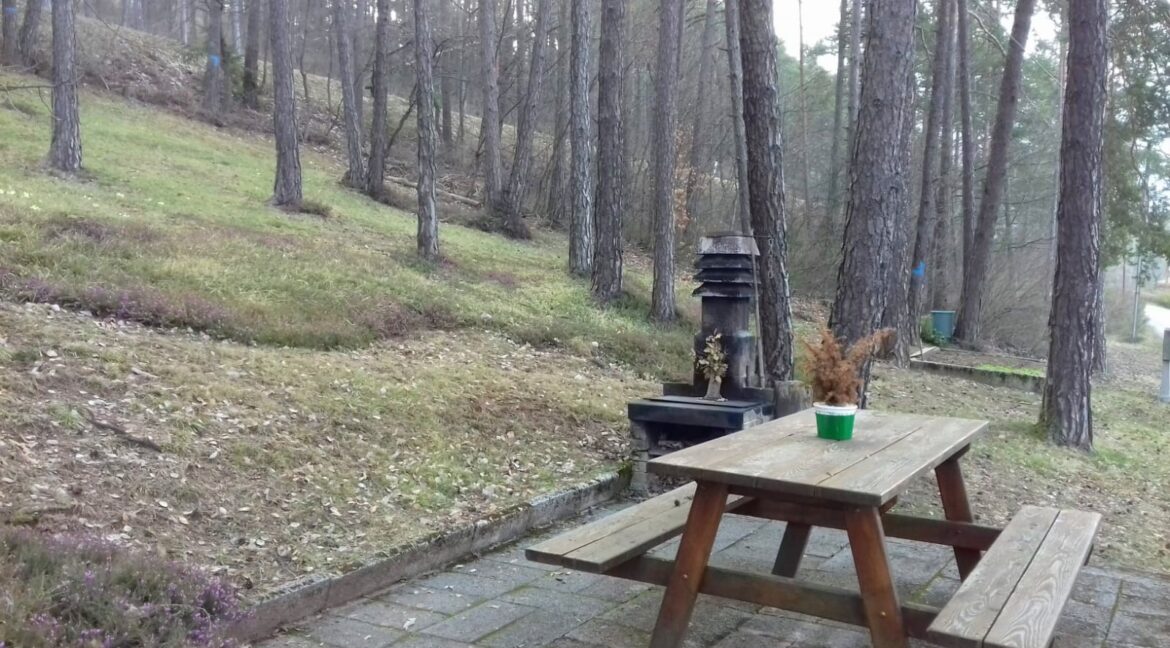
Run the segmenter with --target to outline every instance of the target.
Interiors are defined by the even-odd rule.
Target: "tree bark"
[[[908,202],[910,175],[904,130],[910,122],[906,114],[913,109],[910,89],[914,52],[915,0],[883,0],[870,5],[856,132],[850,169],[851,189],[847,205],[843,251],[830,323],[835,335],[850,344],[878,330],[887,304],[886,286],[900,220],[900,212]],[[862,371],[863,384],[868,386],[870,363],[866,362]],[[862,389],[862,405],[866,401]]]
[[[18,16],[19,12],[15,0],[4,0],[0,5],[2,13],[2,35],[0,39],[2,43],[2,49],[0,49],[0,64],[14,66],[20,64]]]
[[[57,171],[69,174],[78,172],[82,166],[82,146],[80,136],[80,124],[76,77],[75,58],[74,5],[73,0],[52,0],[52,11],[53,87],[52,94],[53,124],[49,160],[50,166]],[[30,1],[37,4],[37,0]]]
[[[863,29],[862,18],[866,0],[851,0],[852,7],[851,16],[849,54],[850,64],[848,84],[849,95],[847,123],[847,150],[851,151],[855,143],[860,96],[860,74],[863,63],[861,42]]]
[[[479,26],[482,54],[481,64],[482,102],[480,126],[484,143],[485,204],[490,211],[497,210],[503,186],[502,182],[499,104],[499,62],[497,48],[496,15],[496,0],[479,0]]]
[[[950,132],[943,124],[943,114],[944,95],[950,91],[946,81],[947,62],[950,58],[949,44],[952,28],[951,13],[952,0],[937,0],[936,5],[937,34],[932,69],[931,93],[925,127],[919,207],[914,242],[908,303],[910,322],[916,324],[921,314],[926,298],[928,263],[933,261],[934,236],[937,224],[937,214],[934,202],[939,185],[936,173],[936,165],[940,144],[940,131]]]
[[[43,6],[42,2],[35,0],[28,0],[26,3],[24,16],[19,35],[19,50],[20,58],[24,66],[30,68],[35,66],[35,56],[39,33],[39,28]]]
[[[592,155],[592,138],[590,122],[589,78],[590,22],[587,0],[571,0],[571,14],[570,133],[571,158],[570,187],[572,206],[570,229],[569,272],[581,277],[590,277],[594,250],[593,195],[590,167]]]
[[[686,214],[689,222],[698,222],[698,187],[701,179],[709,173],[706,132],[710,130],[707,123],[708,81],[712,74],[716,36],[715,23],[717,8],[715,0],[706,0],[704,23],[701,40],[700,60],[695,99],[693,120],[691,130],[685,197]]]
[[[833,232],[840,203],[839,191],[840,181],[840,152],[842,148],[842,134],[845,120],[846,98],[846,57],[848,49],[847,26],[849,19],[849,0],[841,0],[837,39],[837,67],[835,79],[834,102],[834,116],[828,174],[828,185],[824,226],[824,232],[829,233]]]
[[[809,144],[808,129],[808,102],[806,80],[806,62],[803,23],[803,0],[797,0],[798,38],[798,76],[799,82],[798,95],[800,115],[801,145],[801,170],[802,212],[806,218],[811,214],[811,208],[812,200],[810,182]]]
[[[1063,113],[1060,203],[1058,210],[1058,250],[1049,323],[1050,337],[1046,382],[1040,421],[1054,444],[1092,450],[1093,428],[1091,405],[1091,386],[1100,256],[1100,232],[1103,203],[1102,173],[1104,112],[1107,97],[1109,0],[1069,0],[1068,80]]]
[[[363,155],[362,128],[357,110],[357,105],[360,99],[352,82],[353,76],[352,45],[353,33],[349,23],[350,10],[345,3],[335,0],[334,8],[335,39],[337,48],[342,95],[347,151],[348,168],[343,179],[345,185],[359,189],[364,187],[366,178]],[[252,0],[254,4],[259,0]]]
[[[682,0],[660,0],[657,63],[655,81],[656,87],[654,129],[654,199],[653,208],[655,228],[651,317],[657,322],[670,322],[677,318],[675,287],[675,251],[676,229],[674,210],[674,181],[677,145],[676,131],[678,71],[680,50],[679,35],[682,23]]]
[[[602,0],[598,84],[598,173],[596,219],[597,236],[592,276],[592,296],[601,303],[607,303],[620,296],[622,289],[623,256],[622,251],[622,219],[625,177],[624,142],[625,135],[622,117],[623,100],[624,40],[626,0]]]
[[[365,194],[377,199],[382,196],[385,176],[385,158],[387,149],[389,64],[390,28],[390,0],[377,0],[376,8],[377,14],[375,45],[375,61],[372,74],[372,84],[373,104],[371,122],[370,147],[366,176]]]
[[[523,219],[522,209],[527,190],[528,177],[531,165],[533,144],[542,92],[545,65],[544,54],[547,38],[547,28],[550,0],[537,0],[535,23],[535,38],[532,44],[529,80],[518,119],[516,147],[508,185],[503,196],[503,221],[505,234],[512,238],[527,239],[532,236]]]
[[[995,124],[992,135],[980,206],[971,239],[972,244],[964,264],[963,284],[955,331],[955,337],[970,344],[981,338],[982,303],[986,292],[986,278],[989,266],[996,219],[1003,193],[1012,130],[1017,110],[1023,62],[1035,0],[1018,0],[1011,39],[999,96]]]
[[[261,35],[263,27],[262,8],[264,0],[250,0],[247,9],[247,32],[244,56],[243,97],[245,105],[252,110],[259,110],[259,98],[261,89],[259,83],[259,66]]]
[[[785,210],[785,188],[783,170],[782,113],[777,81],[779,77],[776,43],[773,31],[772,4],[770,0],[742,0],[740,11],[740,43],[743,77],[743,118],[746,130],[754,135],[747,142],[749,200],[752,228],[760,250],[759,277],[760,334],[763,348],[765,380],[775,382],[793,380],[793,344],[790,297],[787,269],[787,226]]]
[[[972,241],[975,219],[974,184],[975,148],[971,93],[970,56],[970,35],[968,5],[968,0],[957,0],[957,43],[959,72],[958,77],[960,101],[961,141],[961,188],[962,216],[961,251],[964,262],[972,252],[973,245]]]
[[[222,17],[224,6],[223,0],[207,0],[206,5],[208,17],[207,40],[207,57],[204,80],[204,92],[202,108],[212,118],[218,120],[225,110],[227,90],[223,47]]]
[[[740,50],[739,7],[739,0],[724,0],[725,16],[725,24],[729,69],[729,80],[735,157],[738,224],[746,235],[750,231],[751,219],[746,130],[744,123],[742,54]]]
[[[556,72],[557,76],[554,115],[554,137],[552,155],[552,167],[547,209],[550,221],[555,225],[563,225],[567,222],[566,214],[572,212],[565,199],[568,194],[568,175],[565,170],[564,135],[567,129],[569,108],[568,90],[570,86],[569,57],[568,51],[570,40],[569,0],[559,0],[559,12],[557,30],[557,49]]]
[[[943,78],[939,175],[937,186],[935,229],[932,249],[931,300],[932,308],[939,310],[948,310],[950,306],[951,278],[954,265],[955,252],[952,245],[952,172],[954,153],[954,98],[956,29],[954,29],[955,5],[953,1],[948,3],[951,11],[952,28],[949,32],[947,46],[948,54]]]
[[[440,128],[441,138],[444,150],[449,151],[453,150],[454,142],[452,111],[452,104],[455,98],[450,62],[450,11],[449,7],[452,0],[438,0],[439,9],[437,31],[441,48],[437,63],[438,72],[440,79],[441,111]]]
[[[418,207],[417,248],[419,256],[429,261],[436,261],[439,257],[438,219],[436,211],[435,185],[436,167],[436,139],[433,70],[434,47],[430,30],[428,0],[414,0],[415,54],[418,98],[417,102],[418,166],[419,180],[417,184]]]
[[[302,200],[302,180],[297,125],[291,40],[289,35],[288,0],[269,0],[274,104],[273,118],[276,153],[276,169],[272,204],[291,210],[299,210]]]

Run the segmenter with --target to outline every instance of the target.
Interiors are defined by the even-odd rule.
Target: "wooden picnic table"
[[[1088,557],[1100,518],[1096,513],[1025,506],[1004,529],[974,524],[960,463],[971,443],[987,431],[987,421],[866,411],[858,412],[852,441],[830,441],[816,438],[814,412],[807,410],[654,459],[646,467],[653,473],[695,482],[528,548],[530,560],[667,586],[651,640],[651,648],[681,647],[699,592],[868,627],[875,648],[905,648],[911,636],[959,648],[1042,648],[1049,643],[1080,568]],[[887,536],[953,547],[962,585],[944,609],[899,601],[887,552]],[[787,523],[771,574],[754,574],[707,565],[721,518],[725,511]],[[861,591],[801,581],[795,577],[813,526],[846,530]],[[889,511],[912,482],[933,469],[946,519],[901,515]],[[679,533],[683,534],[674,561],[649,555],[647,551]]]
[[[886,552],[883,514],[915,479],[934,468],[946,517],[950,521],[970,524],[973,520],[959,461],[969,445],[987,429],[987,421],[882,413],[865,410],[858,412],[853,440],[840,443],[815,437],[815,418],[810,410],[658,458],[647,465],[650,473],[696,480],[697,488],[653,635],[651,647],[680,646],[692,612],[729,493],[754,498],[749,506],[737,509],[737,513],[787,521],[773,574],[785,577],[795,577],[813,525],[846,528],[858,578],[865,615],[876,647],[907,645],[903,616]],[[965,576],[981,558],[978,549],[954,548],[961,575]]]

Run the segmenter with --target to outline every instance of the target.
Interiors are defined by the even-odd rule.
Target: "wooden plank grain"
[[[1101,518],[1100,514],[1071,510],[1061,510],[1039,550],[985,638],[984,646],[1003,648],[1045,648],[1051,640],[1057,623],[1074,585],[1077,576],[1090,552]]]
[[[683,511],[683,520],[692,502],[697,484],[690,483],[581,527],[567,532],[528,548],[526,554],[528,558],[538,562],[560,564],[562,557],[582,547],[620,532],[624,529],[641,523],[648,519],[679,509]]]
[[[1054,509],[1028,506],[1023,508],[1001,533],[999,538],[930,626],[931,637],[940,644],[957,648],[978,648],[1010,597],[1054,523],[1059,512]]]

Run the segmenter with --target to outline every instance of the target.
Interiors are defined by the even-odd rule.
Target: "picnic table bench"
[[[525,555],[537,562],[667,586],[650,646],[664,648],[681,645],[699,592],[868,627],[875,647],[907,647],[910,636],[953,648],[1042,648],[1048,645],[1080,569],[1089,556],[1100,519],[1098,514],[1026,505],[1004,529],[974,524],[959,463],[972,441],[987,430],[984,421],[860,411],[854,441],[836,442],[817,439],[812,411],[805,411],[662,457],[647,464],[652,472],[696,481],[528,548]],[[953,547],[962,583],[944,608],[899,602],[884,544],[887,536]],[[755,574],[707,565],[720,519],[725,512],[787,522],[771,574]],[[795,579],[811,531],[816,526],[846,530],[861,592]],[[934,470],[946,518],[942,520],[898,514],[890,511],[911,481]],[[674,560],[648,555],[649,550],[680,534],[682,539]]]

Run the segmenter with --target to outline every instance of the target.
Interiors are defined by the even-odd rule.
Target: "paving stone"
[[[475,596],[470,596],[450,590],[435,590],[410,583],[396,587],[377,597],[378,599],[391,602],[410,607],[446,614],[455,614],[471,607],[485,600]]]
[[[409,622],[409,629],[416,631],[443,620],[447,617],[435,612],[402,606],[397,604],[376,600],[360,600],[335,611],[334,616],[358,620],[371,624],[394,629],[404,629]]]
[[[629,580],[614,578],[603,578],[579,591],[581,595],[619,603],[627,601],[650,589],[650,585]]]
[[[565,635],[584,623],[585,619],[544,611],[538,611],[514,622],[478,641],[477,645],[492,648],[516,648],[542,646]]]
[[[728,600],[700,595],[692,615],[688,638],[697,637],[702,639],[701,645],[706,645],[730,633],[748,618],[759,607],[754,605],[752,610],[739,609],[725,604]],[[664,591],[654,590],[645,593],[621,606],[601,615],[604,620],[647,632],[652,631],[656,622]]]
[[[480,599],[492,598],[500,595],[517,587],[508,582],[473,574],[452,572],[448,571],[433,575],[417,582],[419,586],[438,591],[450,591]]]
[[[1120,612],[1144,615],[1165,617],[1170,616],[1170,581],[1154,578],[1129,577],[1122,581],[1120,591],[1120,602],[1118,608]],[[1170,643],[1169,637],[1166,643]]]
[[[422,630],[423,633],[460,641],[473,642],[535,611],[535,609],[502,601],[489,601],[451,617],[440,623]]]
[[[910,600],[922,604],[939,608],[944,607],[950,600],[960,585],[961,581],[940,576],[931,581],[924,589],[917,592]]]
[[[500,599],[507,602],[536,608],[554,613],[559,616],[576,619],[581,623],[602,614],[616,605],[612,602],[571,593],[532,587],[525,587],[503,595]]]
[[[394,644],[391,648],[476,648],[470,644],[450,640],[438,637],[423,635],[414,635],[398,643]]]
[[[548,571],[535,568],[528,563],[524,564],[485,560],[481,559],[461,566],[449,571],[458,574],[465,574],[494,579],[507,583],[513,588],[517,587],[547,575]]]
[[[598,645],[607,648],[644,648],[649,644],[650,638],[649,633],[636,630],[617,624],[599,619],[594,619],[570,632],[566,637],[590,644]]]
[[[1121,586],[1121,579],[1102,570],[1093,568],[1086,568],[1081,571],[1074,586],[1071,598],[1080,602],[1110,608],[1115,606]]]
[[[950,549],[933,545],[895,540],[887,541],[887,550],[891,571],[895,579],[899,595],[907,599],[931,582],[944,568],[947,561],[951,559]],[[843,550],[821,564],[818,569],[825,572],[849,573],[852,579],[844,581],[852,588],[857,589],[854,564],[851,551]]]
[[[549,565],[528,560],[525,556],[525,549],[530,546],[537,544],[536,538],[525,539],[521,544],[506,549],[501,552],[484,555],[481,559],[510,564],[514,564],[544,571],[554,571],[562,568],[554,565]]]
[[[793,648],[868,648],[870,644],[869,634],[859,630],[800,620],[785,616],[758,615],[750,619],[739,628],[739,632],[781,639],[790,642]]]
[[[1152,616],[1119,612],[1114,617],[1108,633],[1108,639],[1110,643],[1126,644],[1141,648],[1167,648],[1167,639],[1170,635],[1170,617],[1160,616]]]
[[[259,648],[319,648],[320,643],[298,635],[284,635],[270,639],[259,644]]]
[[[560,570],[551,573],[542,578],[531,582],[531,586],[567,592],[579,592],[606,579],[606,577],[577,571]]]
[[[845,532],[838,530],[821,528],[817,527],[813,530],[806,548],[806,554],[826,558],[830,558],[848,546],[848,538]]]
[[[597,644],[586,643],[566,637],[561,637],[549,644],[547,648],[597,648]]]
[[[760,648],[765,644],[761,640],[760,635],[756,634],[737,631],[718,642],[711,648]],[[767,641],[767,648],[790,648],[792,644],[786,641]]]
[[[324,619],[310,630],[309,635],[313,638],[328,646],[333,646],[339,648],[385,648],[405,634],[402,630],[384,627],[349,618],[335,617]]]
[[[1071,599],[1066,604],[1057,626],[1057,633],[1078,637],[1095,639],[1099,645],[1106,637],[1113,613],[1113,609],[1092,605]]]
[[[1101,648],[1103,639],[1098,636],[1087,636],[1062,634],[1058,632],[1054,635],[1052,645],[1048,648]],[[1107,648],[1121,648],[1111,642]]]

